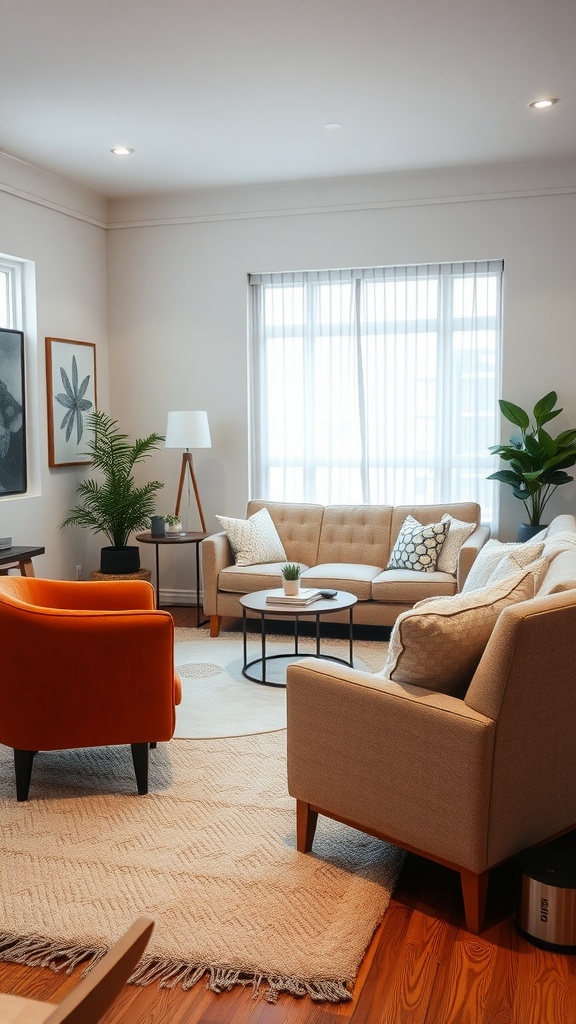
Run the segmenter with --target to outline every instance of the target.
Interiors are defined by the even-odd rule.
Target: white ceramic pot
[[[286,596],[294,596],[298,594],[300,589],[300,579],[293,580],[289,580],[283,579],[283,586],[284,592]]]
[[[169,535],[179,534],[183,532],[181,523],[177,524],[170,524],[166,523],[166,534]]]

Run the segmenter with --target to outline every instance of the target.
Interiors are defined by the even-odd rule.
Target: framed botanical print
[[[96,410],[96,347],[93,343],[46,337],[46,362],[49,463],[51,467],[89,463],[91,458],[86,453],[87,416]]]
[[[25,370],[24,335],[22,331],[0,328],[0,496],[25,493],[27,488],[26,437],[25,402]]]

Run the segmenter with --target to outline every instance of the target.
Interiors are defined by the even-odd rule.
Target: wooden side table
[[[17,568],[22,576],[35,577],[35,575],[32,558],[45,553],[45,547],[35,547],[11,546],[13,547],[0,550],[0,575],[8,575],[10,570]]]
[[[98,571],[92,571],[90,575],[91,581],[112,581],[135,580],[143,580],[151,583],[151,570],[142,569],[137,572],[126,574],[109,574]]]
[[[200,566],[199,545],[210,534],[206,532],[194,532],[190,531],[158,537],[148,533],[136,534],[136,540],[140,543],[155,544],[156,588],[157,607],[160,607],[159,547],[163,545],[175,547],[182,545],[191,544],[195,545],[196,565],[196,604],[191,606],[196,609],[197,628],[206,623],[208,619],[200,620]]]

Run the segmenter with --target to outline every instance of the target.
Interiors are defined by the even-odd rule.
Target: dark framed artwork
[[[86,417],[96,410],[96,347],[94,343],[46,337],[46,363],[49,463],[51,467],[90,463],[90,457],[86,454],[87,428]]]
[[[25,374],[24,335],[22,331],[0,328],[0,496],[25,493],[27,489],[26,437],[25,402]]]

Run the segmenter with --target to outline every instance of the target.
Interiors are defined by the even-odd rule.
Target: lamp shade
[[[168,411],[165,439],[165,447],[186,449],[211,447],[211,440],[208,419],[206,411]]]

